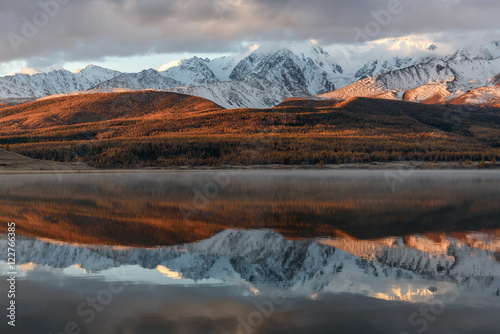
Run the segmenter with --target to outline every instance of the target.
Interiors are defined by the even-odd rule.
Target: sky
[[[0,75],[8,74],[25,66],[39,69],[58,68],[77,69],[90,63],[127,72],[134,72],[147,68],[155,68],[170,61],[195,55],[212,58],[217,56],[242,52],[254,43],[267,43],[314,40],[325,46],[342,43],[349,44],[409,35],[424,36],[438,42],[459,45],[480,40],[488,41],[500,39],[500,2],[496,0],[272,0],[1,0],[0,5]]]

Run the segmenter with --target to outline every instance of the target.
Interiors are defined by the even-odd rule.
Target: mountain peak
[[[21,74],[23,74],[31,76],[42,73],[44,72],[38,70],[34,68],[23,67],[19,72],[14,73],[14,75]]]
[[[418,50],[423,51],[434,51],[438,49],[438,47],[434,41],[429,39],[424,38],[419,36],[408,36],[396,38],[389,38],[378,40],[371,43],[378,45],[387,47],[391,50],[410,51],[414,51]]]
[[[315,40],[311,40],[306,42],[291,42],[293,43],[285,42],[264,43],[262,44],[255,45],[249,50],[253,53],[266,54],[272,53],[276,53],[282,51],[289,51],[297,55],[306,54],[321,54],[328,55],[321,45]]]
[[[116,71],[96,65],[90,64],[85,67],[77,70],[73,73],[77,74],[81,74],[87,72],[116,72]]]
[[[157,71],[162,72],[164,72],[174,67],[176,67],[182,65],[182,63],[186,61],[188,59],[182,59],[180,60],[175,60],[162,65],[157,68]]]
[[[429,45],[427,48],[427,50],[432,51],[434,51],[438,49],[438,46],[437,48],[436,44],[432,43],[434,44]]]
[[[91,69],[95,67],[95,65],[91,64],[90,64],[85,67],[77,70],[73,73],[80,74],[84,71]]]
[[[500,52],[494,49],[494,47],[488,46],[481,45],[477,46],[469,47],[458,50],[454,53],[444,58],[447,60],[458,61],[464,61],[476,59],[477,60],[492,60],[500,56]]]

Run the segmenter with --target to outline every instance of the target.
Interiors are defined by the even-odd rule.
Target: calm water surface
[[[17,326],[14,332],[2,322],[0,330],[20,333],[402,333],[498,333],[500,304],[500,173],[467,171],[383,172],[353,171],[233,172],[29,175],[0,175],[0,215],[5,233],[6,222],[15,222],[17,233]],[[5,257],[0,263],[2,310],[8,288],[5,277],[9,271]],[[4,234],[0,240],[1,254],[7,254],[7,240]]]

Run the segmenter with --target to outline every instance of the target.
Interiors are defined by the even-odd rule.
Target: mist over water
[[[170,245],[206,239],[228,228],[262,229],[271,228],[287,236],[310,238],[333,235],[340,231],[357,238],[370,239],[391,236],[403,236],[417,233],[477,231],[500,228],[498,199],[500,195],[500,174],[496,172],[454,171],[398,172],[301,171],[292,172],[232,172],[97,174],[38,175],[4,175],[0,184],[0,207],[4,220],[17,220],[20,233],[62,241],[98,244],[139,245],[149,246]]]

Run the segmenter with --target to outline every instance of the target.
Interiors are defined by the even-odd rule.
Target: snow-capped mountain
[[[236,66],[247,54],[240,54],[242,55],[226,56],[212,59],[195,57],[188,59],[179,60],[170,62],[159,67],[157,70],[166,76],[171,77],[181,82],[196,85],[208,84],[212,82],[221,81],[231,81],[230,76],[233,70]],[[206,81],[199,80],[205,76],[208,80]],[[216,80],[212,81],[215,76]],[[202,70],[200,74],[200,69]]]
[[[327,94],[319,95],[321,97],[345,100],[352,97],[375,97],[397,99],[402,99],[415,102],[429,102],[434,103],[443,102],[459,96],[473,89],[495,85],[500,71],[500,48],[499,43],[492,43],[484,47],[472,48],[460,50],[442,58],[419,63],[398,70],[394,70],[358,81],[353,84]]]
[[[163,65],[158,71],[167,78],[170,78],[178,81],[185,85],[193,85],[197,86],[210,84],[216,82],[221,81],[215,74],[208,65],[210,64],[210,59],[203,59],[196,57],[176,62],[176,66],[165,67],[169,65]],[[162,68],[166,70],[161,71]]]
[[[250,107],[272,107],[291,96],[315,95],[327,92],[335,89],[334,79],[342,75],[343,70],[323,48],[312,42],[306,45],[283,47],[260,47],[244,57],[223,57],[212,60],[195,57],[188,59],[163,65],[159,69],[162,77],[171,80],[158,79],[156,74],[151,73],[152,81],[146,80],[136,80],[137,74],[125,74],[96,86],[95,89],[108,88],[161,89],[185,93],[202,97],[209,99],[227,108]]]
[[[416,49],[421,50],[425,50],[434,51],[439,48],[433,41],[423,37],[414,35],[410,35],[405,37],[393,38],[387,38],[372,42],[377,45],[383,45],[388,46],[389,49],[394,50],[406,50],[410,51]]]
[[[177,87],[182,85],[182,83],[171,78],[163,75],[157,71],[150,69],[149,70],[145,70],[138,73],[124,74],[120,74],[109,80],[99,83],[92,87],[92,89],[101,89],[126,88],[139,90],[148,89],[157,89],[161,90],[170,88],[171,87]]]
[[[293,292],[310,295],[323,292],[355,293],[381,298],[416,301],[420,298],[433,296],[432,290],[449,289],[474,289],[484,296],[497,296],[500,292],[500,264],[494,259],[499,246],[498,242],[484,234],[468,235],[465,242],[446,237],[440,244],[421,235],[408,238],[387,238],[382,240],[364,241],[347,238],[306,241],[288,240],[273,231],[254,231],[226,230],[205,241],[172,247],[149,249],[74,245],[28,238],[22,238],[17,241],[17,265],[44,266],[63,269],[74,266],[95,273],[109,269],[132,265],[168,273],[172,277],[197,281],[210,279],[229,284],[238,284],[286,288]],[[0,242],[0,249],[6,250],[7,242],[4,237]],[[421,291],[416,295],[412,295],[412,291]]]
[[[483,87],[471,90],[468,92],[456,98],[449,100],[448,103],[454,105],[466,105],[488,107],[493,107],[497,108],[500,107],[500,87],[496,86],[492,87]]]
[[[137,90],[152,89],[167,90],[195,95],[209,99],[227,108],[250,107],[273,107],[289,97],[316,95],[329,92],[350,84],[360,79],[413,65],[421,61],[419,58],[401,57],[374,58],[366,48],[350,46],[335,46],[328,52],[314,41],[308,43],[267,45],[254,46],[247,52],[237,55],[212,59],[192,58],[171,62],[161,66],[156,70],[151,69],[136,73],[122,73],[92,66],[73,73],[66,71],[55,71],[47,73],[38,73],[26,70],[21,74],[0,78],[0,98],[32,98],[74,92],[91,89],[102,89],[125,88]]]
[[[168,90],[174,92],[202,97],[215,102],[219,105],[229,109],[236,108],[244,108],[248,107],[255,108],[266,108],[277,105],[283,97],[289,95],[288,91],[284,89],[281,85],[277,86],[264,78],[251,77],[242,81],[227,81],[217,82],[210,85],[200,86],[188,86],[173,88]]]
[[[500,85],[500,42],[459,50],[438,58],[437,50],[441,49],[430,41],[402,38],[383,40],[360,46],[341,45],[331,46],[327,50],[313,41],[307,43],[267,45],[254,46],[247,52],[234,56],[206,59],[196,57],[167,63],[156,70],[151,69],[136,73],[122,73],[94,66],[90,66],[74,73],[63,70],[41,73],[27,69],[16,75],[0,78],[0,98],[34,98],[90,90],[128,89],[135,90],[153,89],[177,92],[203,97],[227,108],[263,108],[272,107],[291,97],[318,95],[323,98],[346,99],[356,96],[401,99],[417,102],[440,103],[459,97],[472,89]],[[490,90],[481,100],[498,95]],[[379,50],[390,50],[385,53]]]
[[[407,36],[408,37],[382,39],[365,44],[357,45],[340,45],[330,46],[328,50],[338,61],[344,70],[344,82],[336,82],[337,88],[341,88],[362,79],[382,74],[388,72],[408,67],[416,64],[425,63],[435,59],[439,58],[438,47],[431,40],[423,39],[417,36]]]
[[[364,77],[406,67],[422,61],[422,59],[393,57],[389,59],[373,60],[366,62],[355,60],[356,53],[364,51],[346,47],[333,49],[333,55],[312,40],[306,44],[278,45],[271,46],[267,45],[255,47],[246,55],[217,58],[212,60],[195,57],[185,60],[168,63],[159,67],[158,71],[166,78],[175,80],[178,84],[154,79],[154,83],[144,80],[137,82],[135,74],[126,74],[96,86],[96,89],[104,88],[163,89],[207,98],[226,108],[254,107],[259,108],[273,107],[289,97],[318,95],[352,83]],[[343,69],[342,63],[350,70]]]
[[[115,77],[121,72],[111,70],[96,66],[90,65],[74,73],[64,70],[58,70],[47,73],[40,73],[33,70],[25,70],[21,73],[11,76],[7,76],[0,78],[0,98],[33,98],[85,90],[89,89],[102,82]]]
[[[308,48],[301,50],[297,47],[282,49],[259,48],[239,61],[234,67],[230,66],[225,68],[231,72],[221,72],[225,75],[229,74],[229,81],[219,81],[204,86],[194,85],[175,89],[175,91],[203,97],[216,101],[220,105],[231,108],[242,107],[257,107],[262,108],[274,106],[288,97],[310,95],[314,92],[320,92],[335,89],[335,77],[343,73],[342,69],[339,65],[334,63],[333,58],[319,46],[311,44]]]
[[[413,58],[403,58],[395,57],[395,58],[388,60],[382,62],[378,60],[374,60],[367,63],[354,74],[354,78],[358,80],[365,79],[374,76],[404,68],[414,65],[418,62],[422,62],[418,60]]]

